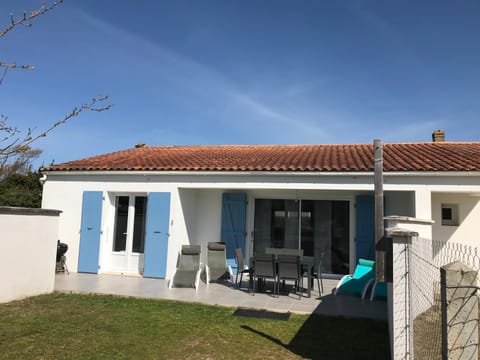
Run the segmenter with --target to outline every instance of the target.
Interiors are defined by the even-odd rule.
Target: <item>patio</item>
[[[385,320],[387,319],[387,301],[377,300],[371,302],[354,296],[343,295],[335,296],[331,294],[338,280],[324,279],[324,295],[318,298],[318,289],[313,289],[311,298],[303,297],[299,300],[297,295],[291,293],[287,296],[281,294],[278,298],[272,297],[270,293],[256,293],[253,297],[245,288],[237,289],[230,282],[218,283],[212,283],[208,285],[201,281],[197,292],[192,288],[176,288],[168,289],[168,282],[164,280],[121,275],[72,273],[68,275],[63,273],[57,274],[55,280],[55,290],[61,292],[105,294],[143,298],[153,298],[202,303],[205,304],[258,309],[281,312],[289,312],[307,314],[317,313],[316,314]]]

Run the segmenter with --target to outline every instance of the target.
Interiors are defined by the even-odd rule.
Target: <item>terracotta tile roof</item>
[[[373,144],[347,144],[345,145],[233,145],[211,146],[145,146],[64,163],[43,168],[43,171],[196,171],[287,171],[307,172],[311,171],[332,172],[362,172],[373,171]],[[436,171],[480,171],[480,142],[430,142],[426,143],[406,143],[384,144],[384,171],[396,172],[421,171],[431,172]]]

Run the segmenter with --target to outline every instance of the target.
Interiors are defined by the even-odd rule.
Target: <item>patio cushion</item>
[[[225,251],[225,244],[222,242],[209,242],[208,245],[208,250],[217,251]]]
[[[359,258],[358,263],[359,265],[366,266],[371,268],[374,267],[375,263],[375,261],[374,260],[360,259]]]
[[[199,245],[183,245],[182,248],[182,254],[189,255],[196,255],[200,254],[201,250],[201,246]]]
[[[219,280],[224,278],[230,275],[230,270],[226,262],[226,250],[225,243],[221,242],[209,242],[207,246],[208,250],[207,255],[207,259],[208,275],[207,282]]]
[[[178,259],[177,268],[176,272],[173,275],[169,287],[179,286],[184,287],[186,286],[193,287],[198,290],[198,286],[200,274],[200,259],[201,245],[183,245]]]
[[[195,282],[197,271],[191,270],[180,270],[175,273],[175,279],[174,277],[176,287],[195,287]]]
[[[225,268],[217,269],[219,268],[211,268],[209,269],[210,273],[209,275],[212,282],[218,279],[222,279],[230,276],[229,270],[226,266]]]

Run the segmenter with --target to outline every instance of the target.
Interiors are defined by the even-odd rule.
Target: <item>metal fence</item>
[[[480,248],[458,243],[441,242],[423,238],[413,238],[411,243],[406,248],[408,281],[410,285],[406,294],[406,303],[410,304],[407,312],[409,319],[408,324],[414,328],[410,330],[409,342],[413,345],[413,354],[415,359],[441,359],[442,339],[441,307],[440,296],[440,268],[445,265],[456,261],[460,261],[472,269],[480,272]],[[479,277],[477,277],[477,286],[480,285]]]

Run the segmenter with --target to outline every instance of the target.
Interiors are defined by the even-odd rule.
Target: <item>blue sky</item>
[[[45,128],[78,105],[98,94],[109,94],[113,108],[107,112],[83,114],[35,144],[45,151],[38,163],[61,162],[128,148],[140,142],[150,145],[351,143],[372,143],[376,137],[388,142],[430,141],[433,129],[444,129],[448,141],[480,141],[480,1],[361,1],[252,1],[219,0],[215,1],[162,1],[66,0],[64,4],[34,21],[31,29],[20,27],[0,40],[0,60],[35,65],[36,71],[10,71],[1,88],[0,112],[9,116],[10,122],[22,128]],[[41,1],[3,0],[0,4],[0,24],[8,24],[10,11],[17,14],[40,7]]]

